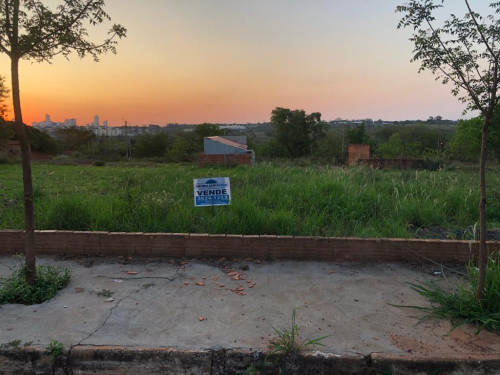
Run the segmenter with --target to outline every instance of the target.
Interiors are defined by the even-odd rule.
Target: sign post
[[[212,178],[194,179],[194,201],[195,207],[229,205],[231,200],[230,182],[228,177],[223,177],[221,178]]]

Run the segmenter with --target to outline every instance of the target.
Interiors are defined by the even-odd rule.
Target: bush
[[[67,268],[39,265],[37,268],[37,278],[35,284],[31,287],[26,281],[27,266],[21,266],[15,270],[10,278],[2,278],[0,281],[0,305],[4,304],[17,303],[28,305],[41,303],[54,297],[58,291],[67,286],[70,281],[71,275],[71,271]]]
[[[106,163],[103,161],[98,160],[94,162],[94,166],[99,166],[97,167],[104,166],[105,166]]]
[[[413,289],[423,296],[429,299],[432,305],[430,307],[408,306],[404,306],[424,311],[429,313],[422,319],[429,318],[440,318],[449,320],[453,326],[455,328],[464,323],[471,323],[477,326],[477,335],[483,328],[493,332],[500,333],[500,252],[490,256],[487,261],[485,291],[484,298],[482,303],[478,302],[475,297],[475,293],[478,283],[479,272],[475,265],[471,263],[467,266],[468,282],[459,286],[459,288],[453,291],[447,291],[434,282],[428,282],[421,284],[415,284],[409,283]]]

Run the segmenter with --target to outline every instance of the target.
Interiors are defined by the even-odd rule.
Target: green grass
[[[33,164],[33,173],[35,192],[35,217],[37,229],[151,232],[171,232],[335,236],[388,237],[411,237],[414,233],[408,229],[409,224],[424,228],[438,226],[448,230],[459,228],[471,229],[478,220],[478,170],[467,169],[452,171],[419,171],[375,170],[359,168],[346,169],[309,167],[294,167],[287,165],[265,164],[232,168],[217,167],[200,169],[195,166],[165,165],[145,168],[120,165],[92,166],[62,166],[46,164]],[[21,229],[24,225],[22,202],[21,165],[0,165],[0,229]],[[232,203],[227,207],[216,207],[214,214],[210,208],[195,208],[193,202],[193,177],[231,177]],[[487,214],[490,227],[500,227],[500,174],[497,170],[488,172],[489,200]],[[18,203],[3,205],[3,199]]]
[[[456,289],[449,290],[434,282],[429,281],[421,284],[409,283],[415,291],[427,298],[431,302],[431,306],[427,307],[415,306],[400,306],[419,310],[427,313],[420,321],[429,318],[439,318],[449,320],[454,328],[464,324],[474,324],[477,328],[476,334],[479,334],[481,330],[485,329],[493,332],[500,333],[500,252],[492,255],[488,258],[486,272],[485,293],[481,304],[475,299],[475,293],[478,282],[478,270],[474,264],[470,263],[467,268],[468,281],[466,281]]]

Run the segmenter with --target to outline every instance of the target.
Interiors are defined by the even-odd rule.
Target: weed
[[[294,309],[292,315],[292,324],[290,328],[282,327],[277,328],[273,326],[272,327],[277,336],[269,342],[269,349],[271,350],[271,354],[279,353],[286,354],[295,354],[310,346],[326,346],[320,342],[331,335],[324,336],[314,339],[309,340],[309,337],[302,341],[300,340],[299,329],[296,320],[296,309]]]
[[[467,265],[468,282],[463,282],[457,289],[450,291],[446,290],[435,282],[429,281],[421,284],[407,283],[416,291],[423,296],[429,299],[431,303],[431,307],[411,306],[400,306],[419,310],[427,313],[421,320],[428,318],[437,318],[446,319],[451,322],[453,329],[463,324],[474,324],[477,328],[476,334],[480,333],[482,329],[498,333],[500,332],[500,253],[490,255],[487,261],[485,293],[482,302],[478,302],[475,297],[479,274],[478,270],[472,262]]]
[[[65,268],[41,265],[37,266],[37,278],[35,284],[31,287],[26,281],[26,274],[28,271],[26,266],[22,265],[15,269],[11,277],[0,279],[0,304],[19,303],[29,305],[41,303],[54,297],[58,291],[67,286],[71,278],[71,271]]]
[[[4,344],[0,344],[0,348],[2,349],[17,348],[20,346],[21,342],[21,340],[17,339],[15,340],[14,340]]]
[[[55,363],[56,360],[58,356],[59,356],[63,353],[64,349],[64,344],[56,340],[52,340],[48,345],[46,350],[47,354],[51,355],[52,363]]]
[[[101,291],[97,292],[97,295],[103,297],[109,298],[115,293],[108,289],[102,289]]]
[[[155,284],[153,283],[145,283],[147,284],[143,284],[142,287],[142,288],[147,289],[147,288],[155,286]]]

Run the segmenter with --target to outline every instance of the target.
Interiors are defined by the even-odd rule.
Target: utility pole
[[[130,143],[129,145],[128,130],[128,123],[125,119],[125,127],[126,145],[126,157],[127,161],[130,161],[130,157],[131,151],[129,154],[129,149]]]

